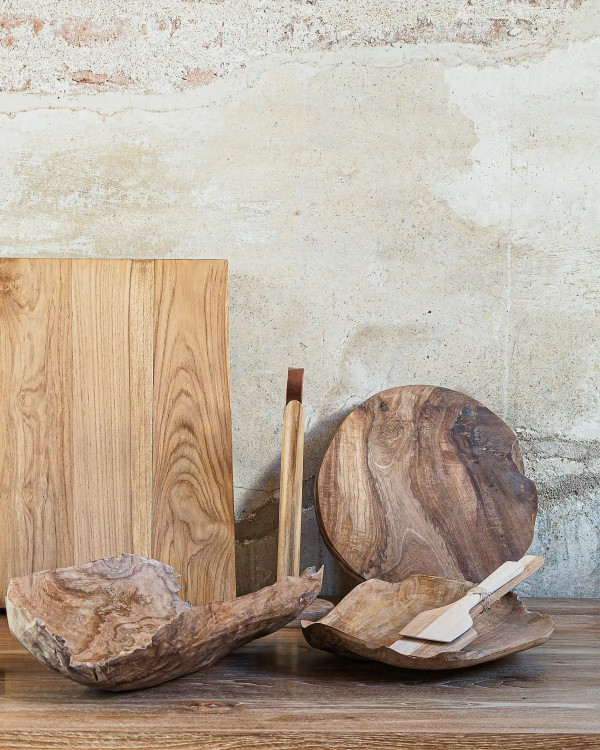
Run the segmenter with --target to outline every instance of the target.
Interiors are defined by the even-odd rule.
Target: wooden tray
[[[0,259],[0,530],[0,607],[10,578],[127,552],[154,557],[174,566],[183,576],[183,596],[194,603],[235,597],[234,537],[228,343],[227,262],[219,260],[112,260]]]
[[[470,397],[451,390],[430,386],[407,386],[380,392],[352,411],[339,428],[325,454],[316,482],[316,509],[321,532],[330,550],[346,569],[361,579],[377,578],[397,582],[417,573],[480,581],[507,560],[518,560],[527,550],[533,537],[537,506],[536,486],[524,475],[516,436],[499,417]]]
[[[315,623],[303,623],[302,631],[307,642],[313,647],[345,656],[370,659],[403,668],[433,670],[453,669],[483,663],[545,643],[551,636],[554,624],[548,616],[530,612],[513,592],[503,597],[476,618],[474,625],[478,635],[476,639],[457,652],[451,652],[425,658],[397,653],[388,647],[399,637],[399,632],[414,616],[425,610],[451,603],[466,593],[474,585],[468,582],[418,575],[396,584],[375,579],[362,583],[351,592],[323,619]]]

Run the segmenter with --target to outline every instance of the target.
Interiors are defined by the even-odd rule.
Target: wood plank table
[[[556,621],[556,632],[547,645],[486,665],[456,672],[422,673],[401,671],[376,663],[351,661],[311,649],[297,630],[286,629],[242,648],[208,670],[144,691],[110,694],[83,687],[42,667],[10,637],[4,615],[0,619],[0,748],[196,748],[216,750],[239,748],[278,749],[433,748],[557,748],[600,748],[600,600],[528,600],[528,608],[550,614]]]

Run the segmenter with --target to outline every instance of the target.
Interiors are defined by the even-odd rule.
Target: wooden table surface
[[[142,692],[110,694],[83,687],[42,667],[9,634],[4,615],[0,619],[0,748],[178,748],[243,749],[324,748],[503,748],[600,748],[600,600],[529,600],[528,609],[549,613],[555,621],[557,630],[548,644],[490,664],[461,671],[429,673],[403,671],[372,662],[351,661],[311,649],[297,630],[286,629],[242,648],[208,670]]]

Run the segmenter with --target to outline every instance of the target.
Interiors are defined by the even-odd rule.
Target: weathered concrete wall
[[[503,416],[520,433],[527,469],[538,485],[540,504],[535,550],[547,556],[547,566],[525,590],[538,594],[600,595],[600,456],[598,210],[600,67],[600,5],[597,1],[419,0],[409,3],[319,0],[271,2],[142,2],[5,0],[0,9],[0,255],[226,257],[230,260],[232,381],[239,586],[242,592],[274,580],[281,409],[288,365],[306,367],[307,434],[304,563],[327,562],[327,591],[340,591],[346,583],[320,542],[314,518],[312,484],[323,451],[344,414],[383,387],[431,382],[467,392]]]

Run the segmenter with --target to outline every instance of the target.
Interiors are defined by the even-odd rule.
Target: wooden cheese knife
[[[460,651],[467,645],[477,638],[478,632],[471,626],[467,631],[450,643],[439,643],[406,637],[402,637],[391,644],[387,647],[401,654],[427,658],[439,655],[439,654]]]
[[[525,554],[518,562],[507,561],[482,581],[479,585],[469,590],[462,598],[451,604],[421,613],[411,620],[400,632],[401,636],[447,644],[453,642],[471,630],[473,626],[473,618],[489,606],[491,601],[502,597],[518,584],[529,577],[543,565],[544,558]]]

